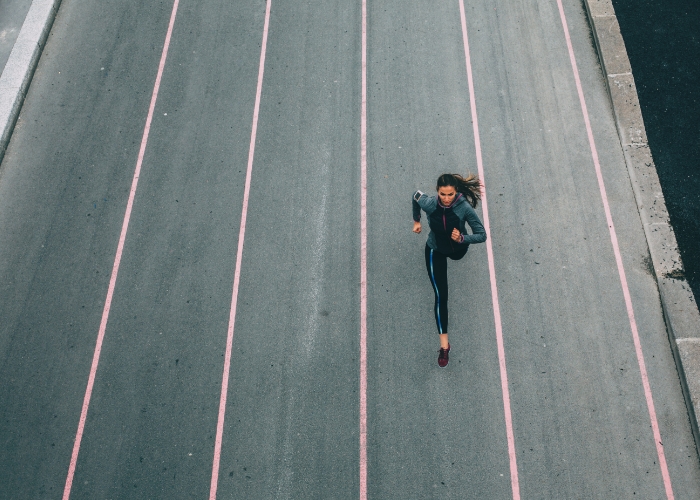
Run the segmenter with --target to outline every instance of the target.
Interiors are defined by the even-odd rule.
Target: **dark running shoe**
[[[438,365],[441,367],[446,367],[449,361],[449,356],[450,346],[448,343],[448,349],[440,348],[438,358]]]

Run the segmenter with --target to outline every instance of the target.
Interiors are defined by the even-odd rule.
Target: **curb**
[[[36,67],[60,4],[61,0],[33,0],[0,78],[0,163],[3,158],[9,142]]]
[[[668,334],[684,396],[696,445],[696,450],[700,455],[700,433],[698,419],[700,412],[700,313],[692,291],[684,278],[684,271],[675,236],[666,207],[661,187],[648,143],[632,70],[611,0],[584,0],[585,5],[609,94],[619,137],[640,216],[644,229],[658,287]]]

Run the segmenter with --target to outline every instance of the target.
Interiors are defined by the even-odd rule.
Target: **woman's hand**
[[[459,243],[461,240],[461,234],[459,230],[455,228],[452,232],[451,235],[451,239],[454,241]]]
[[[414,221],[413,228],[413,232],[419,234],[420,234],[422,230],[421,223],[418,221]]]

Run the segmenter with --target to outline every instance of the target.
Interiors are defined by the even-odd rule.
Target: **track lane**
[[[243,258],[218,492],[219,498],[344,498],[358,496],[359,444],[359,293],[359,219],[360,5],[314,1],[305,4],[273,3],[271,17],[246,236]]]
[[[265,60],[270,17],[271,1],[267,0],[266,4],[265,19],[262,38],[260,59],[250,142],[242,207],[234,276],[224,361],[215,443],[209,496],[211,500],[215,499],[218,485],[222,442],[230,371],[230,366],[239,289],[246,224],[252,174],[261,96],[264,74]]]
[[[119,240],[99,329],[94,353],[80,416],[69,467],[63,494],[63,500],[69,500],[81,443],[86,421],[103,343],[113,296],[125,243],[142,165],[154,112],[163,72],[166,61],[179,1],[175,0],[172,10],[150,103],[135,169]]]
[[[508,445],[510,472],[513,500],[520,500],[519,480],[510,399],[510,392],[508,380],[501,314],[494,259],[492,241],[489,236],[486,242],[491,289],[492,305],[494,313],[494,319],[501,385],[504,410],[504,416]],[[463,0],[459,0],[460,18],[463,38],[466,67],[469,90],[470,105],[472,124],[474,131],[474,140],[478,175],[482,182],[482,207],[484,228],[490,236],[490,219],[488,211],[488,200],[479,129],[470,52],[464,4]]]
[[[417,188],[432,193],[437,176],[446,171],[477,172],[459,7],[457,1],[441,4],[394,2],[369,4],[369,148],[368,253],[369,351],[368,424],[369,428],[368,485],[369,498],[463,497],[486,498],[508,498],[511,492],[508,449],[500,385],[493,310],[485,245],[473,245],[463,261],[450,264],[450,364],[443,370],[436,363],[438,343],[432,311],[433,296],[426,273],[423,255],[427,226],[419,237],[411,232],[409,195]]]

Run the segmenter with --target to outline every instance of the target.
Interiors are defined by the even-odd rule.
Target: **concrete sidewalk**
[[[0,75],[9,57],[13,47],[21,29],[32,2],[31,0],[0,0]]]
[[[60,0],[33,0],[30,5],[27,0],[16,0],[0,4],[0,55],[0,64],[2,64],[2,73],[0,77],[0,163],[3,158],[32,77],[60,4]]]

